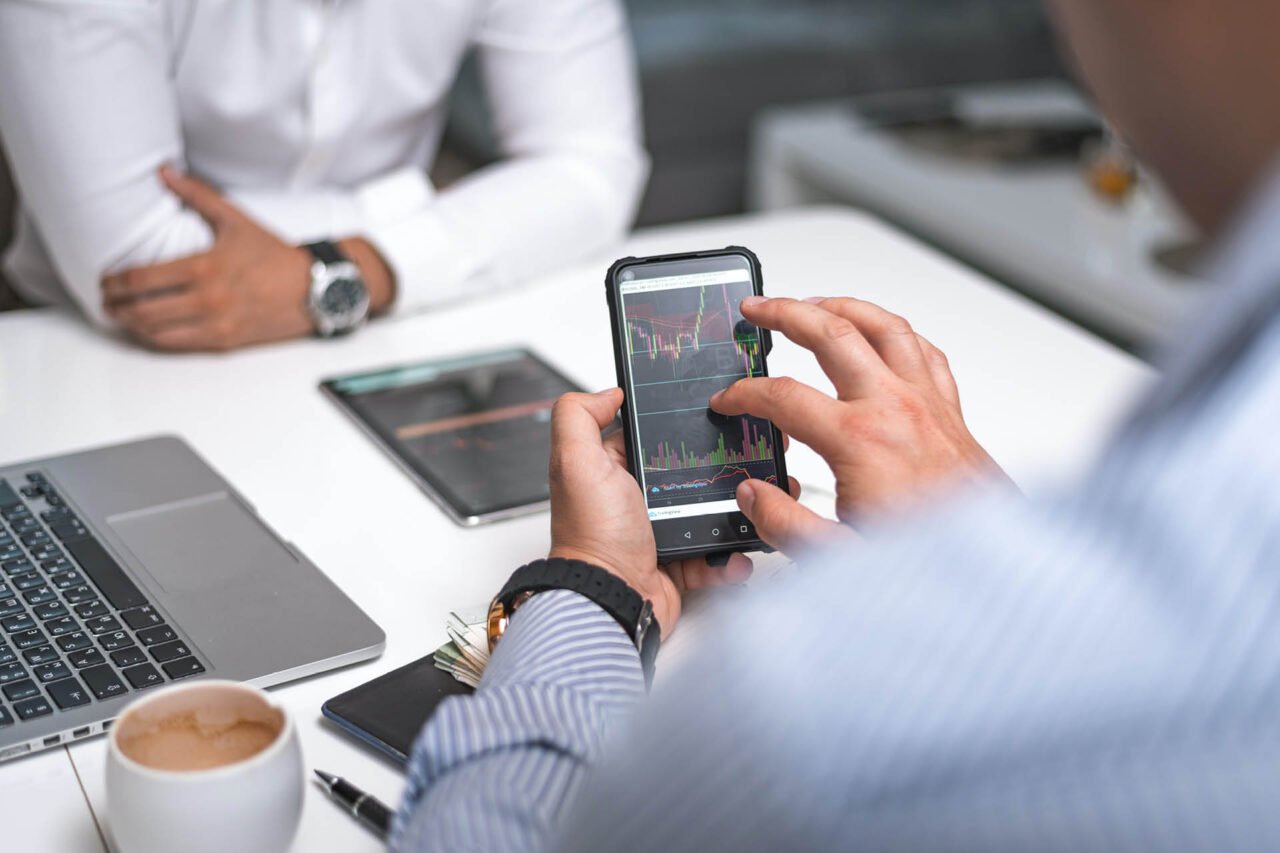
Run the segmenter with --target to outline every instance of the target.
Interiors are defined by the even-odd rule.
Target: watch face
[[[365,295],[365,286],[358,280],[344,277],[334,279],[327,288],[321,300],[322,307],[326,314],[333,316],[345,316],[357,310],[363,302]]]
[[[354,264],[344,263],[315,266],[312,274],[321,278],[313,292],[311,308],[323,333],[326,328],[332,333],[349,330],[363,320],[368,310],[369,302],[368,289]]]

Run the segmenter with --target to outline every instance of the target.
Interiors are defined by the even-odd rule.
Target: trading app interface
[[[709,396],[741,379],[762,375],[764,355],[759,331],[741,316],[740,301],[754,293],[750,270],[740,269],[639,279],[624,270],[620,284],[628,359],[628,391],[635,414],[634,436],[641,460],[640,480],[647,499],[650,520],[655,521],[738,511],[734,497],[737,486],[748,478],[777,482],[772,427],[768,421],[749,416],[725,417],[708,409]]]
[[[550,447],[550,412],[558,396],[577,388],[546,366],[523,352],[510,351],[347,378],[334,384],[360,416],[373,424],[424,477],[464,514],[477,515],[544,501],[548,498],[547,469]]]

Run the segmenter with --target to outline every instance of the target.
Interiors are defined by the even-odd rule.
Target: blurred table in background
[[[974,432],[1015,478],[1028,487],[1070,475],[1088,463],[1151,372],[1135,359],[867,215],[840,209],[811,209],[653,229],[636,235],[625,247],[509,292],[434,313],[377,321],[353,336],[329,341],[307,339],[223,355],[159,356],[93,330],[76,317],[50,309],[0,315],[0,461],[11,462],[160,433],[181,434],[251,502],[270,525],[302,550],[387,631],[386,653],[378,660],[273,689],[296,717],[306,764],[340,774],[391,804],[404,784],[399,770],[321,720],[324,700],[428,653],[445,641],[444,620],[450,609],[485,603],[515,567],[546,552],[549,522],[544,514],[474,529],[456,527],[315,387],[322,378],[382,366],[526,343],[589,388],[610,387],[615,378],[603,273],[615,257],[746,245],[762,256],[767,293],[797,297],[848,294],[872,300],[904,315],[950,356]],[[104,771],[105,741],[97,737],[0,766],[0,822],[8,851],[73,853],[103,849],[96,827],[108,825]],[[309,784],[295,851],[375,851],[383,846]],[[781,340],[771,356],[771,369],[829,389],[811,356]],[[832,487],[830,471],[810,450],[794,443],[788,457],[790,471],[817,494]],[[676,638],[696,638],[697,613]]]
[[[982,156],[974,151],[992,138],[966,140],[947,118],[936,119],[937,132],[908,127],[912,105],[928,112],[931,99],[966,121],[994,128],[1038,120],[1065,127],[1098,121],[1071,88],[1056,82],[1042,81],[833,101],[768,111],[756,123],[751,164],[751,206],[758,211],[825,203],[844,203],[884,217],[965,262],[996,277],[1123,346],[1142,351],[1159,342],[1201,290],[1200,283],[1184,271],[1194,263],[1194,235],[1152,181],[1144,177],[1137,190],[1121,203],[1106,202],[1089,187],[1078,155],[1011,160]],[[968,151],[946,152],[946,132]]]

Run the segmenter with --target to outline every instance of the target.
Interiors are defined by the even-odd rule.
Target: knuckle
[[[899,336],[914,335],[914,330],[908,321],[904,318],[898,315],[890,313],[886,313],[882,326],[884,332],[889,335]]]
[[[800,383],[792,377],[779,377],[772,380],[769,387],[769,396],[776,402],[785,403],[794,399],[799,394]]]
[[[833,317],[823,322],[821,333],[825,340],[838,343],[846,340],[858,334],[856,328],[850,322]]]

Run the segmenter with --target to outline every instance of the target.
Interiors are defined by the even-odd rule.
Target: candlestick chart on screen
[[[754,291],[748,282],[634,293],[623,296],[626,334],[646,493],[651,508],[732,499],[738,484],[749,477],[777,482],[772,430],[767,421],[747,416],[722,416],[710,411],[706,402],[713,393],[744,378],[763,374],[763,358],[759,331],[743,319],[737,305]]]

